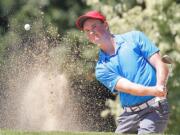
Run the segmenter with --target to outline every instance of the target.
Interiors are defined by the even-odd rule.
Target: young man
[[[97,44],[100,48],[99,55],[99,59],[96,66],[96,78],[110,90],[111,92],[116,93],[120,96],[120,100],[124,111],[120,116],[118,122],[116,133],[136,133],[140,134],[151,133],[162,133],[165,129],[167,125],[169,112],[168,105],[166,98],[167,91],[166,88],[166,81],[168,74],[168,68],[162,61],[159,53],[159,49],[141,32],[137,31],[133,31],[123,34],[119,35],[115,35],[110,32],[106,18],[100,12],[96,11],[89,11],[77,19],[76,22],[77,27],[85,32],[88,38],[92,43]]]

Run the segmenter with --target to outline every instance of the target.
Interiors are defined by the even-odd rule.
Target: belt
[[[130,107],[124,107],[123,109],[127,112],[137,112],[142,110],[158,102],[166,99],[167,98],[162,98],[157,97],[153,98],[139,105],[134,106]]]

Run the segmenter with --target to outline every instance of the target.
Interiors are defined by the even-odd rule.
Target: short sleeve
[[[99,81],[104,85],[113,93],[117,93],[117,90],[115,90],[115,87],[119,79],[122,78],[121,76],[114,72],[109,69],[104,64],[106,63],[97,63],[96,67],[96,71],[95,72],[97,80]]]
[[[151,41],[150,40],[145,34],[139,31],[134,31],[133,36],[133,38],[138,46],[139,46],[141,52],[144,58],[145,57],[147,59],[151,57],[154,53],[158,52],[159,50],[153,42]]]

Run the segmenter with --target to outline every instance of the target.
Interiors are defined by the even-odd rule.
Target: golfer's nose
[[[97,33],[93,30],[91,30],[89,34],[91,35]]]
[[[91,30],[89,34],[91,35],[94,34],[93,30],[92,32]]]

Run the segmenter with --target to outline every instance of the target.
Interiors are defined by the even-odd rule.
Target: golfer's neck
[[[109,55],[110,55],[110,56],[115,54],[115,44],[113,38],[112,39],[107,41],[100,45],[100,47],[103,51]]]

